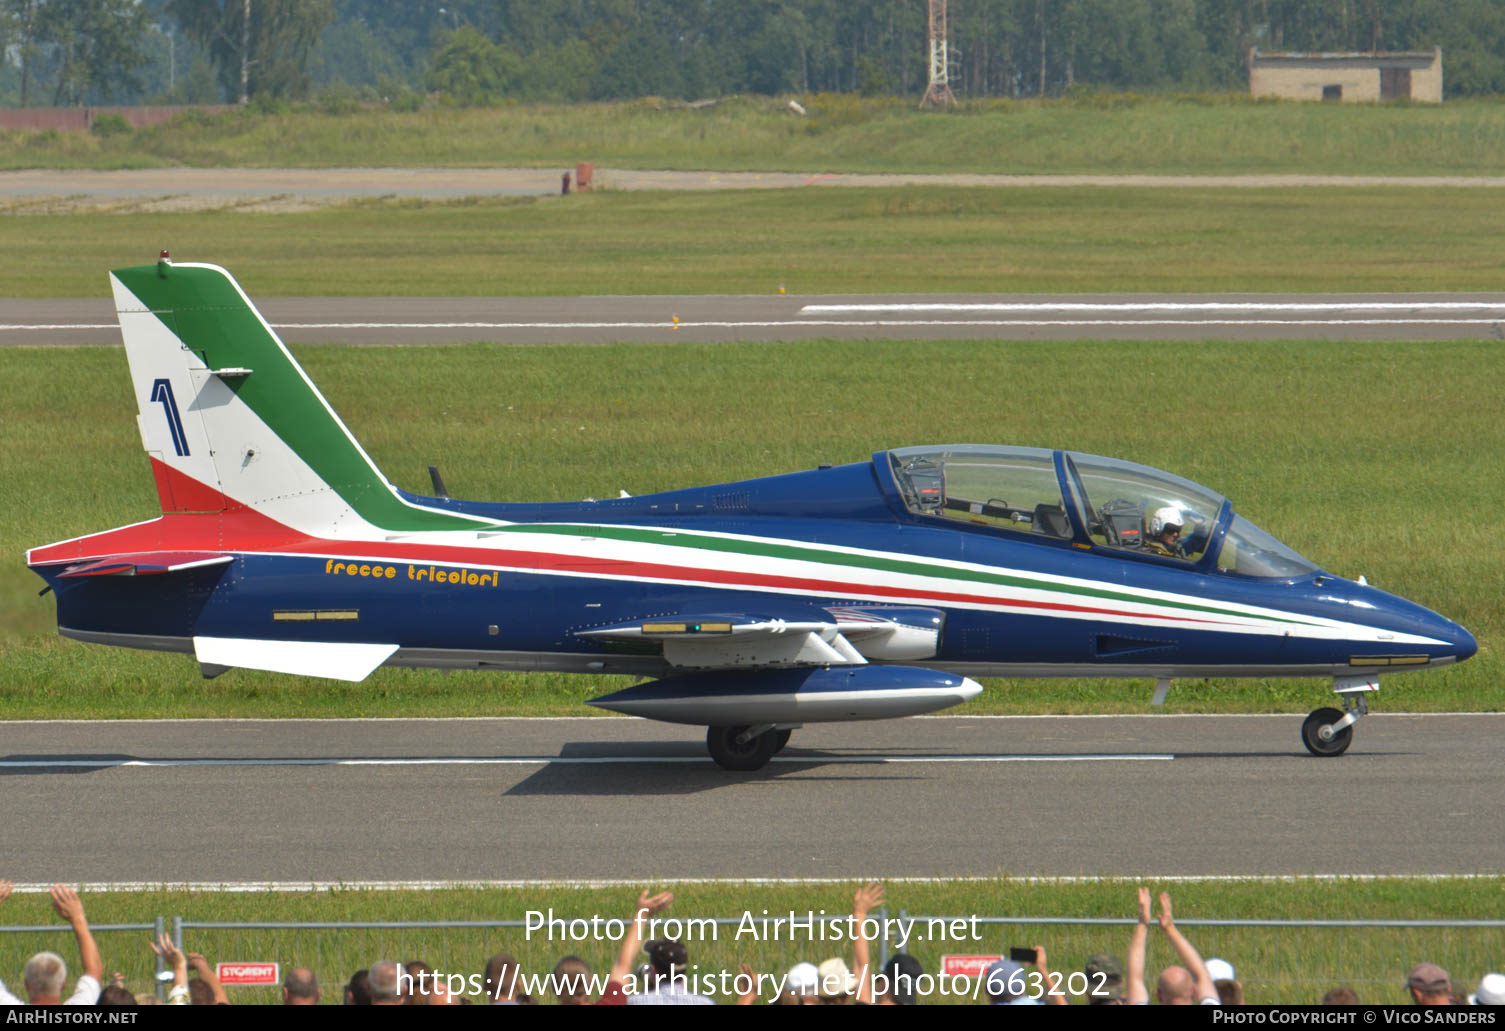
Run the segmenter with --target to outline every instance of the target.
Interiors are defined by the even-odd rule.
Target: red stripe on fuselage
[[[305,555],[310,558],[374,558],[615,578],[627,577],[675,583],[708,584],[730,587],[779,589],[838,596],[874,596],[915,601],[935,601],[1185,623],[1214,624],[1218,621],[1188,616],[1147,614],[1092,606],[807,578],[536,552],[383,541],[340,541],[304,535],[163,465],[176,497],[181,479],[194,485],[183,490],[225,509],[213,514],[168,513],[149,523],[112,530],[30,551],[29,564],[41,565],[108,557],[117,554],[201,549],[248,554]]]

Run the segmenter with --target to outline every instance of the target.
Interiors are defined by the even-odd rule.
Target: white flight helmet
[[[1158,537],[1169,527],[1174,527],[1179,531],[1186,523],[1181,512],[1178,508],[1169,505],[1157,509],[1151,516],[1148,529],[1151,537]]]

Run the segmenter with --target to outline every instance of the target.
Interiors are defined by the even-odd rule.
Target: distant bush
[[[288,115],[291,111],[291,106],[286,100],[267,93],[262,93],[253,97],[243,109],[244,113],[251,115]]]
[[[28,142],[30,146],[35,146],[46,147],[57,143],[61,137],[56,129],[47,129],[32,134]]]
[[[818,135],[836,127],[861,124],[873,116],[891,111],[904,104],[896,97],[864,97],[849,93],[819,93],[809,97],[804,103],[810,118],[805,127],[807,134]]]
[[[206,127],[219,123],[219,116],[199,108],[189,108],[175,115],[167,124],[173,127]]]
[[[389,109],[396,112],[413,112],[419,110],[425,101],[423,95],[404,88],[393,93],[386,102]]]
[[[130,134],[133,130],[128,121],[121,115],[117,113],[107,113],[95,117],[90,127],[90,132],[97,136],[108,137]]]
[[[325,115],[340,116],[352,114],[361,109],[361,102],[353,91],[344,83],[336,83],[331,85],[316,98],[315,103],[318,110]]]

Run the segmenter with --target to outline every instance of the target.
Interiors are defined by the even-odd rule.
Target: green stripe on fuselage
[[[662,531],[601,525],[546,524],[499,527],[498,532],[533,533],[585,536],[819,563],[1043,591],[1079,597],[1133,603],[1245,619],[1315,625],[1291,616],[1267,616],[1208,605],[1148,598],[1128,592],[1063,584],[1036,578],[965,569],[910,560],[861,555],[797,545],[700,535],[684,530]]]

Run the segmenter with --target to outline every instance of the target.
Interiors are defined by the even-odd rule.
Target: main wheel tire
[[[727,770],[745,772],[763,768],[779,748],[779,734],[771,730],[743,742],[738,743],[737,738],[747,730],[747,726],[713,726],[708,728],[707,744],[710,755],[717,764]]]
[[[1343,754],[1350,745],[1352,738],[1352,725],[1333,733],[1330,738],[1324,739],[1320,733],[1321,729],[1341,719],[1343,715],[1342,711],[1332,708],[1323,708],[1313,712],[1307,717],[1302,726],[1302,739],[1305,746],[1313,755],[1324,757],[1334,757]]]
[[[792,734],[792,730],[787,729],[768,732],[776,739],[776,744],[774,750],[774,754],[778,754],[787,746]]]

